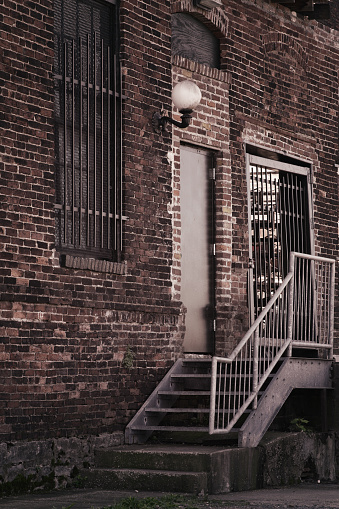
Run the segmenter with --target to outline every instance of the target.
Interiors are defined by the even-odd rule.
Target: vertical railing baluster
[[[266,304],[271,297],[272,293],[272,286],[271,263],[270,233],[269,212],[269,201],[270,191],[268,185],[268,176],[267,169],[265,166],[264,171],[264,182],[265,186],[264,203],[264,216],[265,220],[264,227],[264,234],[263,232],[264,237],[267,236],[266,242],[265,259],[265,265],[267,265],[267,285]]]
[[[331,267],[327,265],[326,276],[326,288],[328,288],[327,295],[326,294],[327,306],[326,328],[326,330],[324,325],[324,341],[326,341],[330,346],[330,336],[329,338],[330,331],[331,309]],[[325,330],[327,331],[325,335]]]
[[[218,380],[218,391],[217,410],[217,419],[216,423],[218,428],[219,428],[221,424],[220,422],[220,418],[221,398],[222,388],[221,390],[222,376],[221,377],[222,372],[222,363],[219,363]]]
[[[290,204],[291,208],[290,212],[292,220],[291,221],[292,225],[293,239],[293,243],[291,240],[291,246],[290,251],[297,251],[296,247],[297,243],[297,236],[298,232],[297,223],[297,218],[295,212],[295,208],[294,191],[297,181],[297,176],[292,173],[291,175],[290,173],[290,183],[291,181],[290,187],[291,205]]]
[[[111,155],[110,148],[111,150],[110,144],[111,132],[110,128],[111,104],[111,75],[110,48],[108,45],[107,50],[107,246],[109,250],[111,247],[111,203],[111,163],[110,159]]]
[[[290,256],[290,260],[289,271],[294,273],[294,277],[291,279],[289,287],[288,306],[288,316],[287,339],[289,342],[288,352],[288,356],[292,356],[292,346],[293,332],[294,310],[294,299],[295,295],[294,291],[295,271],[295,253],[291,251]]]
[[[276,275],[275,246],[275,242],[274,221],[274,211],[273,194],[274,196],[273,188],[272,173],[269,174],[270,182],[270,214],[271,232],[272,230],[271,239],[271,244],[272,242],[271,248],[272,254],[271,252],[272,259],[273,281],[273,293],[275,292],[276,288]]]
[[[211,376],[210,399],[209,427],[209,433],[212,434],[216,427],[215,425],[216,405],[216,398],[217,376],[217,361],[216,357],[212,357]]]
[[[300,180],[296,178],[294,192],[294,197],[293,202],[295,203],[296,215],[296,229],[298,234],[297,239],[297,244],[298,245],[294,246],[294,251],[299,252],[303,251],[302,250],[301,245],[301,240],[303,236],[303,230],[301,230],[300,223],[300,213],[299,209],[298,190],[300,185],[301,187],[301,183]]]
[[[104,42],[102,38],[101,43],[101,248],[104,249]]]
[[[225,363],[221,363],[221,366],[223,366],[224,370],[223,391],[222,389],[223,394],[222,405],[221,409],[222,413],[222,428],[225,428],[225,417],[227,420],[227,425],[229,421],[230,412],[225,410],[230,410],[226,406],[227,383],[227,366]],[[229,391],[230,393],[230,388]]]
[[[113,213],[114,229],[114,246],[115,254],[117,251],[117,144],[118,140],[117,125],[117,68],[117,58],[114,54],[113,67],[114,65],[113,76],[113,93],[114,115],[114,121],[113,125],[115,126],[114,139],[114,209]]]
[[[305,228],[304,223],[306,219],[306,211],[304,208],[303,191],[303,187],[300,181],[299,186],[299,193],[300,213],[300,224],[301,240],[301,244],[299,250],[299,252],[305,252],[306,249],[304,237],[304,233],[303,233]]]
[[[295,313],[295,318],[296,324],[295,329],[295,340],[298,340],[301,336],[301,327],[303,318],[302,313],[301,305],[302,303],[301,299],[303,296],[303,279],[302,275],[303,273],[301,269],[301,259],[297,257],[295,259],[295,268],[294,277],[297,281],[297,284],[295,284],[295,290],[294,294],[296,295],[295,306],[297,306],[297,310]]]
[[[288,241],[286,245],[287,249],[287,255],[288,257],[290,253],[293,249],[292,248],[292,236],[294,236],[294,226],[292,220],[291,199],[290,195],[291,189],[291,178],[292,178],[290,173],[286,172],[286,179],[287,193],[286,191],[287,199],[287,205],[286,216],[288,219],[288,226],[286,230],[286,234],[289,234]],[[288,266],[289,261],[287,257],[286,266],[287,268]]]
[[[311,328],[312,326],[312,318],[311,314],[312,307],[311,302],[314,297],[314,291],[312,296],[312,266],[313,262],[309,263],[306,259],[305,262],[307,276],[306,281],[307,279],[306,298],[306,314],[307,318],[305,334],[304,340],[305,338],[308,342],[309,341]]]
[[[248,282],[251,286],[250,293],[253,297],[252,300],[251,305],[253,309],[250,310],[251,314],[251,326],[257,314],[257,294],[258,270],[257,249],[258,251],[257,233],[256,224],[257,226],[256,215],[256,210],[258,206],[256,203],[255,187],[254,172],[255,172],[254,168],[257,168],[252,165],[251,168],[252,195],[252,216],[251,227],[253,231],[252,235],[253,239],[252,251],[251,255],[252,259],[252,271],[249,273],[252,274],[252,280]]]
[[[87,33],[87,162],[86,160],[87,166],[87,230],[86,241],[88,247],[90,244],[90,226],[91,220],[90,215],[91,211],[90,188],[91,188],[90,169],[90,107],[90,47],[90,37]]]
[[[332,263],[331,270],[329,289],[329,329],[328,334],[329,340],[329,344],[331,347],[329,353],[329,358],[332,359],[333,357],[333,346],[334,324],[334,308],[335,286],[335,263]]]
[[[262,228],[262,238],[263,260],[264,260],[263,267],[264,289],[265,299],[262,300],[261,311],[267,303],[268,281],[267,259],[266,246],[266,242],[265,233],[266,229],[265,216],[265,201],[266,197],[264,195],[264,186],[263,167],[260,167],[261,187],[261,206]]]
[[[93,178],[94,196],[93,207],[94,229],[93,233],[94,247],[98,246],[97,245],[97,71],[96,67],[97,63],[97,34],[98,33],[94,32],[94,40],[93,47],[94,45],[93,56],[93,99],[94,103],[93,106],[94,114],[93,122],[94,132],[93,136],[94,140],[93,155],[94,153],[93,172]]]
[[[232,389],[231,382],[233,374],[233,363],[229,365],[229,370],[227,365],[226,367],[225,365],[225,379],[226,377],[226,373],[228,373],[229,383],[228,402],[227,407],[226,407],[228,411],[227,420],[228,424],[229,424],[232,417],[231,414],[231,410],[232,394],[231,396]]]
[[[324,323],[323,327],[324,331],[323,336],[323,341],[325,342],[326,341],[330,345],[329,341],[328,334],[325,334],[325,330],[329,331],[330,327],[330,299],[331,285],[330,280],[331,282],[330,273],[330,267],[328,266],[326,267],[324,263],[324,285],[327,290],[327,292],[324,291],[324,298],[325,302],[324,307]]]
[[[313,315],[314,330],[312,340],[315,341],[323,342],[323,327],[325,323],[322,319],[325,319],[327,299],[326,298],[326,280],[325,267],[323,263],[315,263],[314,266],[314,296],[313,300],[314,304]]]
[[[83,194],[83,183],[82,168],[83,164],[82,157],[82,149],[83,141],[82,137],[83,131],[83,96],[82,77],[83,73],[82,66],[82,39],[80,36],[79,41],[79,246],[82,246],[82,226]]]
[[[120,251],[119,256],[120,258],[123,247],[123,166],[122,162],[123,146],[122,134],[123,130],[123,124],[122,120],[123,118],[122,111],[123,107],[122,92],[122,67],[120,63],[119,74],[120,79],[119,96],[120,100],[119,101],[120,123],[120,132],[119,136],[120,144],[119,151],[120,155],[119,164],[119,179],[120,201],[119,208],[120,224],[120,228],[119,232],[120,238]]]
[[[72,106],[71,114],[72,118],[72,144],[71,148],[72,168],[72,212],[71,216],[72,218],[72,247],[75,243],[75,75],[74,77],[75,69],[75,51],[74,40],[72,40],[72,75],[72,84],[71,91],[72,89],[71,95],[72,94],[71,98]]]
[[[253,392],[255,393],[257,392],[258,382],[258,357],[259,351],[258,353],[259,344],[258,329],[257,327],[254,333],[254,341],[253,362]],[[257,406],[257,396],[256,396],[253,403],[254,410]]]
[[[64,242],[66,245],[68,240],[67,233],[68,226],[67,201],[68,192],[67,157],[67,141],[68,137],[67,130],[67,42],[64,42],[64,74],[63,72],[64,78]]]

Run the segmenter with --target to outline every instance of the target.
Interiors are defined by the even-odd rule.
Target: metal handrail
[[[259,390],[265,382],[279,360],[286,351],[289,356],[292,352],[292,345],[323,348],[333,355],[334,291],[335,260],[292,252],[290,256],[290,270],[284,280],[258,317],[229,357],[213,357],[212,364],[209,433],[213,434],[229,432],[249,406],[256,408]]]

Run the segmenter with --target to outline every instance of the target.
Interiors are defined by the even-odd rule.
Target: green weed
[[[294,418],[290,423],[290,428],[289,426],[290,431],[309,432],[313,431],[312,430],[312,429],[309,425],[308,427],[309,421],[304,418]]]
[[[121,364],[123,368],[130,369],[133,367],[135,355],[133,351],[131,350],[129,346],[128,346],[125,353]]]

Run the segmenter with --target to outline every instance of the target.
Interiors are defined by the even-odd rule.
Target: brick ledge
[[[108,260],[99,260],[92,258],[81,257],[69,255],[64,256],[66,257],[62,257],[63,262],[62,265],[66,267],[71,268],[83,270],[91,270],[97,272],[101,272],[125,275],[127,274],[127,263],[123,262],[123,263],[107,261]]]

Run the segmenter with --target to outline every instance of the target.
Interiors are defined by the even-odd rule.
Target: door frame
[[[211,347],[209,352],[195,352],[199,354],[213,355],[215,350],[216,315],[216,296],[215,298],[216,287],[215,244],[215,190],[216,168],[216,151],[208,147],[196,145],[191,143],[181,142],[180,145],[180,154],[182,149],[186,149],[202,153],[208,155],[210,159],[210,167],[208,170],[209,189],[210,197],[210,229],[209,233],[210,239],[210,276],[209,280],[210,288],[211,306],[210,331],[210,343]],[[180,177],[181,179],[182,164],[181,157],[180,160]],[[180,214],[182,214],[181,207],[181,193],[180,196]]]

